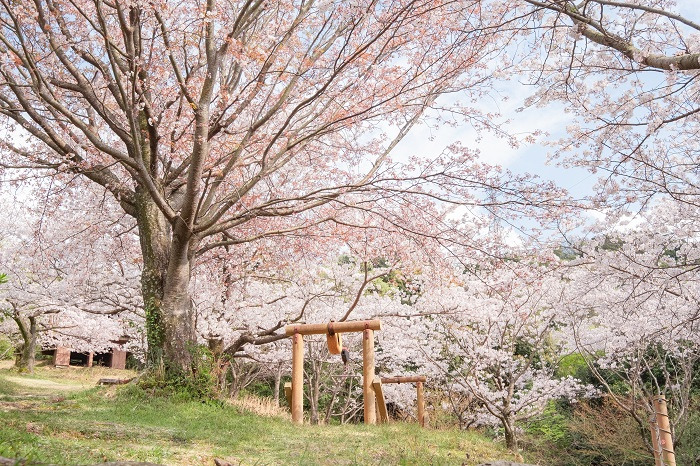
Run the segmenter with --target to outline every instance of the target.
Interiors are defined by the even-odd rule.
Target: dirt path
[[[44,364],[36,366],[33,375],[18,373],[12,369],[0,366],[0,395],[13,400],[25,398],[32,399],[36,397],[60,397],[76,392],[93,388],[101,378],[109,378],[128,379],[135,376],[136,372],[128,370],[117,370],[100,367],[85,368],[81,367],[70,367],[58,369],[48,365]],[[2,389],[4,381],[7,389]]]
[[[86,389],[90,387],[90,385],[85,385],[80,383],[76,383],[72,381],[68,382],[59,382],[43,379],[30,378],[26,377],[5,375],[3,378],[10,382],[27,388],[34,394],[52,395],[67,392],[71,392]]]

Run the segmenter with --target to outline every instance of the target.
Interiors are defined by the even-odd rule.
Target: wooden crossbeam
[[[367,320],[365,321],[357,321],[335,322],[330,323],[332,331],[335,333],[362,332],[367,329],[375,331],[381,330],[381,320]],[[323,324],[294,324],[285,326],[285,333],[288,337],[297,333],[302,335],[319,334],[329,334],[329,323]]]
[[[404,377],[382,377],[380,381],[384,384],[397,383],[409,383],[426,382],[427,379],[426,376],[406,376]]]

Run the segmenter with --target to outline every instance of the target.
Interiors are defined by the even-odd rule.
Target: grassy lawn
[[[236,406],[195,402],[177,402],[167,399],[135,395],[135,389],[93,387],[96,379],[110,375],[103,369],[63,369],[39,368],[35,376],[19,375],[6,369],[0,369],[0,456],[27,459],[29,463],[84,464],[115,460],[144,461],[167,464],[213,464],[214,458],[222,458],[234,464],[274,465],[279,464],[465,464],[470,465],[496,459],[514,459],[502,446],[475,432],[421,429],[417,425],[396,423],[383,426],[346,425],[294,427],[284,415],[262,416]]]

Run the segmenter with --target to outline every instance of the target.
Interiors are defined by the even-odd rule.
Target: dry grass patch
[[[258,415],[268,417],[279,417],[287,420],[291,420],[291,415],[286,408],[278,406],[277,405],[272,398],[262,397],[246,394],[242,394],[235,398],[227,401],[229,404],[244,411],[246,411]]]
[[[19,410],[19,411],[28,410],[35,410],[40,409],[43,404],[39,402],[27,401],[0,401],[0,412],[5,412]]]
[[[14,365],[14,361],[10,360],[0,360],[0,370],[3,370],[12,368]]]

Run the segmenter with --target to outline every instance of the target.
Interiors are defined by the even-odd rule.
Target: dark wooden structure
[[[120,348],[130,339],[126,336],[111,342],[116,344],[110,352],[102,353],[93,353],[95,352],[84,353],[76,352],[67,347],[57,347],[52,350],[47,350],[42,353],[46,354],[53,354],[53,364],[57,367],[79,366],[90,367],[97,365],[107,367],[114,369],[125,369],[128,352]]]

